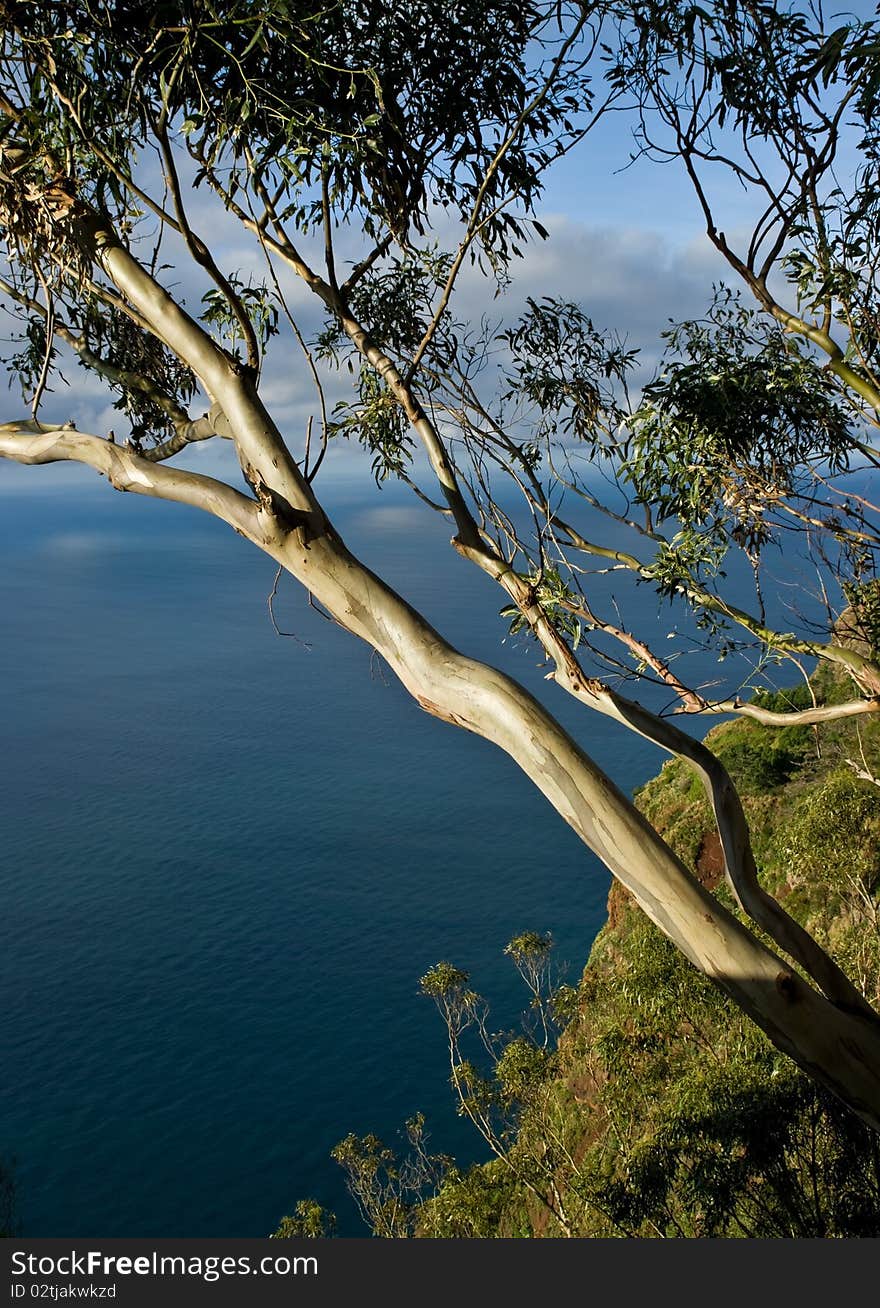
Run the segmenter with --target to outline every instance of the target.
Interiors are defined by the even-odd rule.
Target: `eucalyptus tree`
[[[673,722],[623,695],[601,671],[633,655],[637,674],[669,686],[686,712],[740,711],[801,722],[880,709],[871,644],[778,633],[724,596],[722,561],[740,548],[759,574],[763,545],[785,523],[837,542],[824,554],[832,574],[858,558],[861,609],[876,540],[869,504],[846,498],[833,524],[805,505],[815,487],[874,454],[859,425],[873,401],[846,407],[859,363],[827,369],[737,304],[721,299],[705,323],[681,324],[653,381],[636,388],[636,355],[567,302],[535,301],[518,322],[496,330],[456,319],[456,287],[479,272],[488,304],[514,273],[526,241],[545,235],[534,214],[546,168],[584,141],[604,110],[638,101],[646,122],[655,62],[683,58],[658,9],[506,0],[397,0],[366,10],[344,0],[322,9],[296,0],[194,0],[145,6],[120,0],[63,0],[51,5],[3,0],[0,45],[0,209],[9,261],[0,290],[23,324],[15,368],[31,412],[0,427],[0,455],[28,465],[70,460],[91,466],[115,489],[192,505],[215,515],[272,557],[344,627],[376,649],[425,711],[487,738],[506,751],[672,941],[806,1071],[880,1131],[880,1026],[871,1005],[833,960],[760,886],[741,802],[720,762]],[[711,795],[738,915],[702,886],[577,741],[514,679],[460,652],[345,546],[318,494],[325,451],[343,433],[368,447],[377,479],[399,477],[451,524],[453,549],[498,583],[513,624],[537,640],[559,690],[691,761]],[[847,702],[781,715],[737,699],[713,700],[591,591],[585,555],[692,604],[713,641],[733,622],[766,653],[827,657],[854,674]],[[818,15],[798,28],[796,43],[772,5],[754,8],[790,59],[793,94],[868,105],[873,27],[855,24],[830,42]],[[105,384],[129,430],[119,438],[40,418],[52,373],[71,354]],[[263,395],[263,363],[274,337],[315,381],[315,416],[302,437],[280,430]],[[210,217],[194,220],[194,195],[250,240],[266,276],[246,281],[209,241]],[[174,462],[194,441],[231,441],[243,480],[210,477]],[[326,327],[307,342],[282,290],[291,272],[322,308]],[[587,537],[579,505],[637,533],[644,556]],[[187,264],[205,291],[196,313],[168,288],[166,263]],[[706,91],[751,135],[736,82],[714,71]],[[331,413],[323,386],[331,363],[351,363],[352,394]],[[627,498],[609,505],[583,475],[584,460],[617,479]],[[691,43],[705,12],[723,22],[742,7],[720,4],[707,11],[674,8]],[[824,111],[808,142],[841,130],[842,116]],[[362,240],[353,262],[341,267],[340,234]],[[508,505],[512,486],[528,512],[529,528]],[[503,383],[490,386],[492,358],[502,361]]]

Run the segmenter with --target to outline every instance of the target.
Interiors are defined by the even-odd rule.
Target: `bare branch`
[[[465,235],[461,242],[449,272],[434,314],[424,333],[408,366],[404,380],[407,387],[411,385],[420,363],[437,331],[450,300],[454,286],[465,258],[486,220],[480,217],[487,194],[503,160],[536,110],[546,98],[573,45],[578,41],[587,21],[587,15],[584,11],[561,47],[542,86],[529,103],[525,106],[485,170],[474,200]],[[505,201],[493,210],[492,217],[505,207]],[[578,135],[580,139],[588,128]]]
[[[839,704],[818,706],[804,710],[773,711],[752,703],[744,703],[737,699],[718,701],[704,701],[699,710],[702,714],[726,714],[731,713],[751,718],[765,725],[778,727],[814,725],[820,723],[870,716],[880,711],[880,697],[874,696],[866,699],[854,700]]]
[[[31,465],[68,461],[86,464],[107,478],[115,489],[187,504],[219,517],[247,537],[259,543],[262,534],[257,502],[225,483],[204,475],[156,464],[127,448],[95,435],[79,431],[70,426],[50,427],[29,419],[0,424],[0,456],[22,464]]]
[[[241,331],[245,346],[247,365],[256,376],[260,369],[260,351],[254,327],[240,297],[235,291],[231,283],[218,266],[210,250],[203,240],[195,234],[189,223],[184,204],[177,170],[165,123],[155,124],[156,135],[160,145],[165,166],[165,172],[177,218],[177,228],[183,236],[187,248],[195,263],[204,268],[228,302]]]
[[[323,522],[323,514],[280,434],[248,382],[208,334],[131,255],[105,220],[81,206],[75,221],[79,241],[149,325],[197,375],[214,403],[219,405],[229,423],[237,447],[241,450],[245,472],[255,484],[273,488],[275,508],[279,507],[278,495],[283,496],[294,511],[313,515],[316,523]]]

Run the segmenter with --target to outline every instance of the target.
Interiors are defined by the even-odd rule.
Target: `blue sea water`
[[[440,1019],[418,991],[418,978],[438,959],[452,960],[493,1003],[493,1023],[512,1024],[526,997],[502,947],[519,930],[549,931],[575,979],[604,916],[609,877],[506,756],[421,712],[369,650],[315,612],[290,580],[280,586],[275,613],[290,639],[275,635],[266,612],[274,565],[221,524],[192,510],[110,494],[101,484],[72,498],[52,488],[0,495],[0,709],[4,760],[0,810],[0,1151],[18,1158],[20,1217],[28,1236],[256,1236],[268,1234],[298,1198],[315,1197],[338,1214],[340,1234],[364,1234],[329,1150],[347,1132],[375,1132],[394,1146],[405,1118],[424,1110],[434,1146],[466,1160],[483,1156],[479,1142],[454,1113]],[[345,538],[462,649],[508,668],[550,701],[625,790],[656,772],[662,758],[651,746],[600,718],[583,714],[545,684],[535,651],[504,644],[499,592],[448,549],[448,529],[429,514],[413,553],[413,508],[386,494],[371,507],[350,499],[336,509]]]

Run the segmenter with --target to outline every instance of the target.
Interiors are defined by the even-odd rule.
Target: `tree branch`
[[[0,456],[21,464],[34,465],[66,461],[82,463],[104,475],[115,489],[191,505],[222,519],[242,534],[258,543],[261,537],[259,504],[226,483],[204,475],[156,464],[127,448],[69,426],[53,427],[29,420],[18,420],[0,425]]]
[[[245,345],[247,365],[256,376],[260,368],[260,351],[255,330],[241,299],[226,276],[221,271],[204,241],[192,230],[187,217],[172,149],[165,124],[161,122],[155,125],[156,136],[159,141],[176,216],[178,229],[194,262],[204,268],[228,302],[241,331]]]
[[[198,377],[214,403],[222,410],[241,456],[245,473],[260,495],[265,488],[265,507],[274,513],[285,505],[295,513],[312,516],[314,530],[324,530],[324,515],[274,423],[258,399],[255,390],[203,328],[173,300],[166,290],[134,259],[105,220],[82,204],[77,207],[73,228],[82,247],[133,305],[140,316]]]

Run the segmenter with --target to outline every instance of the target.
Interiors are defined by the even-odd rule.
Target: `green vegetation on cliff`
[[[549,939],[530,932],[517,938],[506,948],[531,994],[524,1030],[498,1038],[489,1031],[487,1006],[460,969],[440,963],[421,980],[448,1028],[453,1091],[495,1157],[466,1171],[427,1152],[421,1119],[409,1124],[410,1154],[401,1161],[377,1139],[350,1137],[334,1152],[370,1226],[384,1236],[460,1237],[625,1236],[806,1237],[880,1235],[880,1150],[877,1139],[849,1110],[809,1080],[721,992],[692,968],[615,883],[609,897],[609,920],[597,938],[579,988],[552,988]],[[740,788],[763,884],[829,949],[874,1003],[880,998],[880,724],[871,721],[776,729],[742,718],[713,728],[708,741]],[[690,766],[675,758],[636,797],[644,813],[706,886],[732,907],[711,809]],[[762,698],[765,708],[833,701],[843,688],[825,674],[796,690]]]

